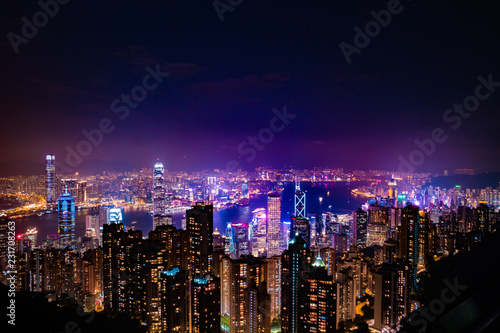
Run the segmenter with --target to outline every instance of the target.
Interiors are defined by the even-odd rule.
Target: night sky
[[[158,157],[169,170],[194,170],[225,167],[234,159],[243,170],[257,166],[334,167],[397,170],[402,155],[406,160],[417,147],[413,140],[429,139],[434,129],[442,128],[448,139],[436,147],[415,170],[441,173],[443,169],[473,168],[479,171],[499,170],[500,83],[462,123],[442,119],[446,111],[475,93],[479,75],[500,82],[500,7],[497,1],[401,1],[388,24],[372,37],[368,45],[352,54],[349,64],[339,45],[344,42],[354,46],[355,26],[365,31],[365,25],[374,19],[370,12],[385,10],[396,1],[290,1],[220,0],[219,4],[239,4],[224,12],[222,22],[212,1],[191,1],[73,0],[59,6],[59,10],[35,35],[14,47],[9,39],[15,34],[22,38],[23,16],[33,23],[33,15],[42,9],[36,1],[3,0],[0,12],[2,20],[0,88],[2,104],[0,176],[25,172],[43,173],[44,154],[53,153],[58,161],[67,165],[67,147],[76,150],[79,142],[86,139],[82,131],[98,128],[103,119],[114,129],[80,161],[74,162],[71,171],[90,172],[92,168],[132,168],[151,167]],[[284,106],[290,115],[289,123],[273,135],[263,147],[252,159],[245,141],[269,126],[276,112],[282,114]],[[147,81],[151,89],[143,101],[125,111],[122,100],[112,108],[113,102],[142,84],[144,77],[157,68],[170,74]]]

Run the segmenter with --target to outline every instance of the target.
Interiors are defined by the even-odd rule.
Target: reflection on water
[[[301,183],[301,188],[306,194],[306,208],[308,213],[313,212],[319,214],[326,211],[342,214],[349,213],[359,207],[363,203],[352,197],[350,191],[349,184],[343,183]],[[252,211],[258,208],[267,208],[267,195],[261,195],[251,199],[249,206],[235,207],[214,212],[214,228],[218,228],[223,235],[228,222],[239,222],[250,223],[252,216]],[[16,233],[23,233],[30,227],[36,227],[38,231],[38,243],[45,239],[47,234],[57,234],[57,212],[40,216],[36,215],[16,220]],[[148,214],[148,210],[139,208],[125,208],[123,216],[125,226],[135,226],[135,230],[142,230],[145,236],[152,230],[152,216]],[[290,221],[294,208],[294,194],[295,188],[293,183],[287,183],[282,193],[282,221]],[[76,211],[75,227],[76,237],[82,237],[85,233],[85,215],[98,215],[98,208],[80,210]],[[173,214],[174,226],[181,228],[181,220],[186,213],[181,212]]]

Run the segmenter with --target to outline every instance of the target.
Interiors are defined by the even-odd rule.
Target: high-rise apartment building
[[[199,202],[190,209],[186,211],[186,228],[190,237],[190,253],[189,266],[196,275],[206,274],[210,274],[212,266],[213,242],[213,205],[206,204]]]

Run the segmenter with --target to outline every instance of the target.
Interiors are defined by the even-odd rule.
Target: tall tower
[[[366,248],[367,234],[367,222],[368,216],[367,212],[359,208],[355,213],[354,211],[352,234],[353,232],[353,245],[362,248]]]
[[[47,194],[47,199],[46,201],[48,205],[55,203],[56,202],[55,185],[56,187],[55,178],[55,155],[49,155],[51,154],[47,155],[46,156],[46,176],[45,178]]]
[[[164,224],[165,212],[166,207],[165,202],[166,191],[164,177],[164,168],[162,162],[157,162],[154,167],[153,184],[153,230],[159,225]]]
[[[202,274],[208,274],[211,272],[213,255],[213,205],[210,205],[198,202],[192,209],[186,211],[186,225],[190,240],[189,266],[197,275]]]
[[[275,193],[268,195],[268,210],[267,217],[268,231],[267,235],[268,237],[267,244],[268,246],[267,257],[270,257],[281,254],[280,248],[281,238],[281,197],[275,191]]]
[[[288,244],[288,249],[284,251],[281,258],[282,262],[281,319],[281,332],[286,333],[315,332],[334,332],[336,327],[337,288],[332,276],[328,276],[324,262],[319,258],[314,262],[313,256],[306,243],[298,233]]]
[[[290,241],[295,237],[296,233],[298,233],[302,239],[306,242],[307,245],[310,249],[311,243],[311,231],[310,224],[308,219],[304,217],[298,217],[292,216],[291,220]]]
[[[410,267],[410,289],[413,294],[417,289],[417,277],[419,254],[419,246],[418,242],[419,238],[420,220],[419,207],[414,205],[408,205],[403,209],[402,213],[401,226],[399,238],[399,243],[400,257],[409,263]]]
[[[75,205],[74,198],[68,192],[66,187],[65,193],[59,198],[58,205],[58,230],[60,245],[63,249],[68,247],[73,249],[76,247],[75,240]]]
[[[300,177],[296,175],[295,186],[295,191],[296,189],[295,196],[294,204],[295,208],[295,217],[306,217],[306,198],[305,193],[300,190]]]

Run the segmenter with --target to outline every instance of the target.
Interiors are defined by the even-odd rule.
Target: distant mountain
[[[439,186],[445,188],[450,188],[459,185],[463,188],[484,188],[489,187],[498,188],[500,181],[500,172],[488,172],[488,173],[472,175],[463,175],[441,176],[432,178],[430,185],[435,186]]]
[[[132,171],[134,167],[132,164],[121,161],[106,161],[95,159],[88,159],[90,160],[85,160],[78,166],[72,169],[72,173],[78,172],[82,175],[93,175],[102,173],[102,171],[115,171],[119,172],[128,171]],[[38,162],[23,160],[14,160],[12,161],[0,163],[0,177],[4,177],[20,175],[24,176],[35,175],[43,175],[45,172],[45,164],[42,162]]]

